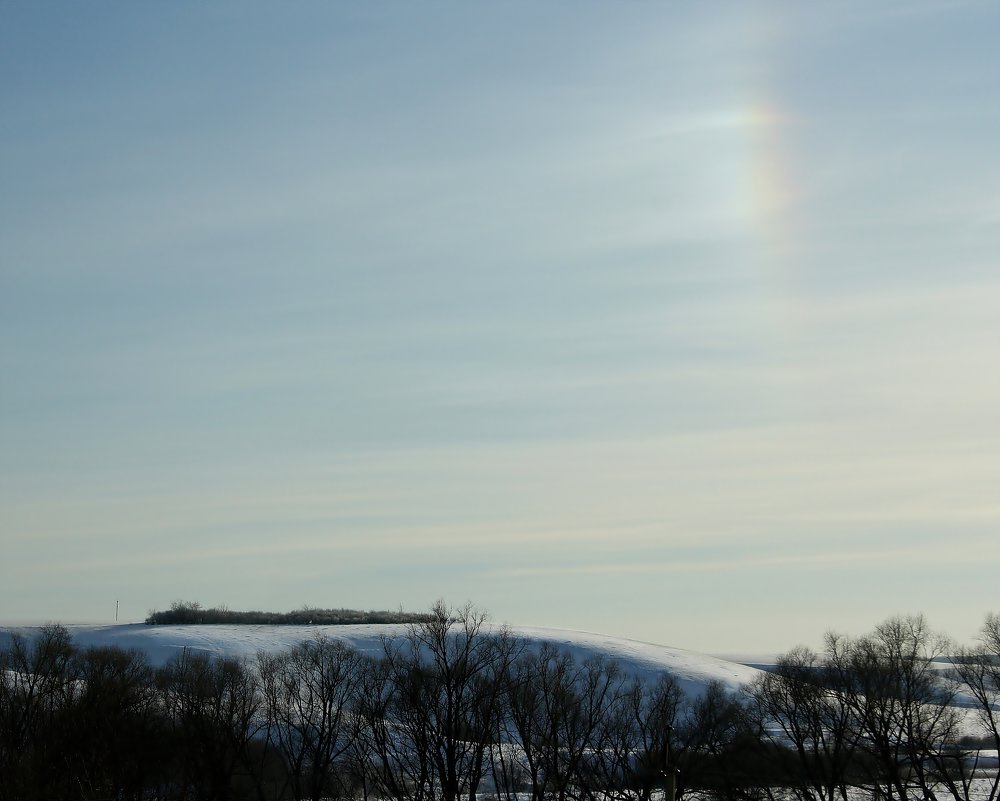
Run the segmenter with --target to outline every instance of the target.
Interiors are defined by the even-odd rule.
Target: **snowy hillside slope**
[[[112,645],[143,650],[154,665],[163,664],[182,649],[215,655],[253,658],[258,651],[273,652],[287,649],[305,640],[321,637],[343,641],[363,652],[375,655],[382,653],[383,637],[392,638],[406,634],[407,625],[286,626],[264,625],[164,625],[124,624],[120,625],[67,625],[73,639],[78,646]],[[535,627],[511,627],[511,632],[534,648],[548,642],[571,654],[579,661],[597,655],[617,659],[626,672],[644,680],[651,680],[664,672],[671,674],[688,695],[698,695],[714,679],[732,690],[750,681],[760,672],[754,668],[695,652],[588,632]],[[38,627],[0,628],[0,649],[8,645],[11,632],[16,631],[30,637]]]

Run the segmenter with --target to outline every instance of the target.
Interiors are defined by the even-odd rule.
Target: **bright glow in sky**
[[[0,17],[0,619],[78,621],[138,618],[179,598],[239,608],[425,608],[437,598],[478,603],[500,621],[592,630],[707,651],[775,651],[818,641],[827,628],[860,633],[892,613],[925,612],[933,626],[967,639],[997,604],[1000,501],[1000,5],[994,2],[474,3],[4,3]]]

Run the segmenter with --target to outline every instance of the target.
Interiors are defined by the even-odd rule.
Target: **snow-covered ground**
[[[124,624],[120,625],[67,625],[75,643],[81,646],[110,645],[143,650],[154,664],[162,664],[182,649],[209,654],[252,658],[260,651],[272,652],[288,649],[302,641],[322,637],[343,641],[363,652],[378,654],[382,652],[384,637],[397,637],[408,631],[405,625],[291,626],[257,625],[164,625]],[[626,671],[640,678],[651,679],[664,672],[671,674],[687,694],[700,694],[710,681],[717,680],[732,690],[752,680],[760,671],[742,664],[691,651],[593,633],[536,627],[512,627],[513,634],[534,646],[549,642],[570,653],[579,661],[598,654],[617,659]],[[37,627],[0,628],[0,649],[8,645],[11,632],[18,631],[30,637],[38,631]]]

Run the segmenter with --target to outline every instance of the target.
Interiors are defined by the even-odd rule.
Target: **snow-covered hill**
[[[67,625],[78,646],[113,645],[144,650],[154,664],[162,664],[182,649],[210,654],[253,658],[258,651],[277,651],[290,648],[303,640],[324,637],[343,641],[363,652],[378,654],[382,652],[382,637],[397,637],[408,631],[405,625],[292,626],[254,625],[157,625],[128,624],[124,625]],[[664,672],[671,673],[687,694],[700,694],[710,681],[716,680],[733,689],[752,680],[759,670],[741,664],[686,650],[586,632],[534,627],[513,627],[512,632],[535,647],[547,641],[571,653],[579,661],[598,654],[617,659],[625,670],[641,678],[652,678]],[[18,627],[0,629],[0,648],[7,647],[11,631],[18,631],[30,637],[38,628]]]

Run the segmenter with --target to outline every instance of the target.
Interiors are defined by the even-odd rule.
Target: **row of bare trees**
[[[579,659],[551,644],[532,648],[470,607],[451,609],[440,603],[405,636],[385,640],[380,654],[365,655],[336,640],[314,639],[282,653],[263,653],[249,662],[183,651],[162,667],[153,668],[143,653],[112,648],[76,648],[64,628],[50,627],[32,642],[16,636],[0,656],[0,799],[360,799],[367,801],[470,801],[490,795],[502,801],[648,801],[670,784],[678,796],[743,801],[794,797],[806,801],[845,801],[861,787],[873,797],[906,801],[997,799],[997,770],[975,769],[976,746],[998,747],[997,710],[1000,675],[1000,618],[988,617],[981,648],[958,653],[929,631],[921,618],[893,618],[859,639],[829,635],[822,654],[798,647],[741,693],[716,684],[688,697],[670,676],[636,678],[608,658]],[[961,692],[979,724],[975,743],[956,703]]]
[[[851,788],[866,788],[874,798],[903,800],[949,798],[959,801],[995,801],[998,795],[997,751],[1000,747],[1000,616],[988,615],[977,648],[957,648],[929,629],[923,616],[895,617],[877,626],[869,635],[853,638],[828,633],[822,654],[799,647],[782,656],[773,672],[762,675],[747,689],[748,711],[777,759],[781,784],[805,801],[846,801]]]

